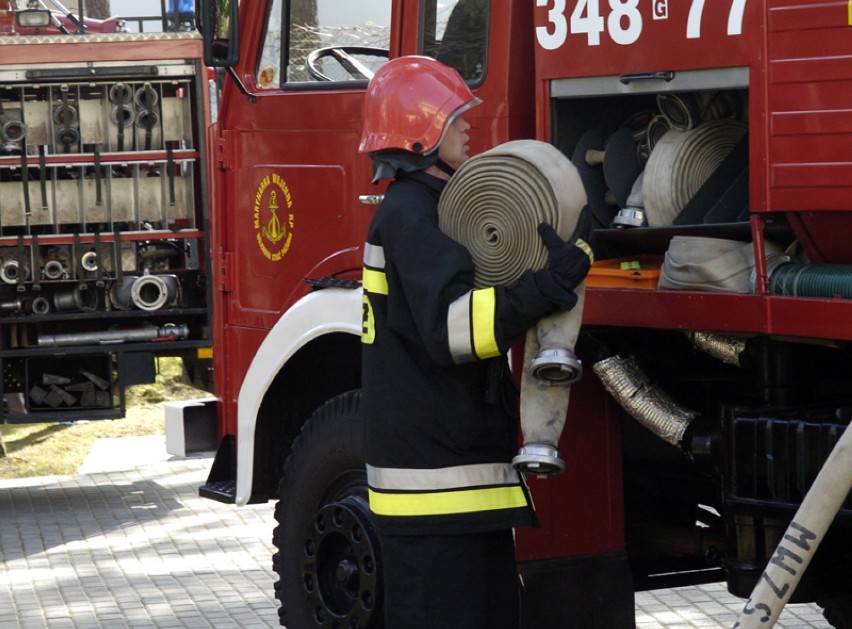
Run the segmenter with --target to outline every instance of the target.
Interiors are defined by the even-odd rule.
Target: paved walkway
[[[237,508],[198,498],[195,488],[205,480],[211,458],[176,459],[165,454],[164,437],[142,437],[99,441],[77,475],[0,481],[0,629],[178,628],[278,627],[271,566],[272,504]],[[637,594],[636,629],[731,629],[743,602],[729,595],[721,585],[663,590]],[[815,605],[787,606],[776,628],[793,629],[828,627]]]

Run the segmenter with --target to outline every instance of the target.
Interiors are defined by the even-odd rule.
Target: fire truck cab
[[[365,89],[373,71],[390,58],[411,54],[430,55],[457,68],[484,104],[469,113],[472,155],[513,139],[537,139],[557,146],[579,169],[596,219],[597,259],[589,278],[578,353],[588,369],[574,390],[560,447],[568,469],[557,477],[529,479],[542,528],[516,531],[526,627],[633,627],[633,591],[725,580],[731,592],[747,598],[804,496],[851,417],[852,251],[847,244],[852,222],[852,6],[845,0],[726,0],[714,3],[623,0],[268,0],[249,3],[202,3],[201,14],[208,64],[222,68],[218,118],[210,131],[211,235],[214,279],[215,411],[221,442],[203,496],[240,505],[277,499],[274,564],[282,624],[294,627],[382,627],[381,553],[367,506],[359,407],[362,255],[365,232],[383,188],[372,184],[370,162],[357,153]],[[845,501],[791,600],[819,602],[834,627],[852,627],[852,501]],[[673,404],[636,409],[635,398],[606,389],[591,367],[615,356],[630,360],[634,387]],[[661,429],[674,412],[686,414],[684,434],[673,444]]]

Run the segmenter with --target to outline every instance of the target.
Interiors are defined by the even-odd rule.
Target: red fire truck
[[[607,0],[261,0],[201,5],[208,64],[224,69],[218,121],[211,127],[211,197],[216,403],[220,445],[202,496],[239,505],[275,500],[274,558],[281,622],[291,627],[382,627],[381,553],[368,510],[359,406],[362,243],[382,188],[371,184],[370,161],[357,153],[367,79],[389,58],[411,54],[430,55],[456,67],[485,104],[468,113],[474,154],[513,139],[534,139],[556,145],[581,173],[597,223],[598,260],[589,277],[578,354],[588,368],[573,393],[561,445],[567,468],[562,475],[529,479],[542,528],[516,531],[526,627],[633,627],[634,591],[726,580],[729,591],[747,598],[818,472],[849,421],[852,374],[852,247],[852,5],[846,0]],[[790,600],[819,602],[834,627],[852,627],[852,501],[846,500]],[[639,385],[622,397],[604,387],[593,367],[615,358],[628,361]],[[744,268],[715,264],[721,248],[747,263]],[[678,415],[682,431],[668,440],[660,425]],[[634,407],[636,391],[656,399],[645,412]]]
[[[199,32],[119,33],[120,19],[94,20],[69,13],[27,8],[25,1],[0,0],[0,359],[5,422],[15,423],[123,417],[126,386],[154,381],[157,356],[181,356],[198,366],[198,351],[209,353],[210,337],[208,298],[206,129],[209,124],[209,91]]]

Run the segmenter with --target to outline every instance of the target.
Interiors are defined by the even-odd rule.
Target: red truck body
[[[381,626],[380,581],[356,559],[358,579],[314,586],[365,542],[344,533],[315,530],[326,510],[339,508],[361,528],[370,529],[357,463],[310,423],[358,417],[355,401],[360,380],[360,275],[364,236],[380,186],[371,185],[370,162],[357,152],[368,72],[390,56],[441,53],[442,39],[450,39],[454,7],[485,20],[478,66],[459,68],[484,104],[469,112],[472,154],[517,138],[549,141],[571,158],[587,131],[603,127],[609,135],[674,94],[705,101],[721,92],[747,130],[745,212],[729,220],[678,222],[628,228],[600,225],[595,237],[607,259],[656,260],[655,272],[675,237],[719,238],[742,243],[755,255],[751,290],[665,290],[623,278],[588,283],[579,353],[589,366],[601,344],[612,353],[634,356],[649,374],[649,380],[697,414],[679,448],[669,445],[636,423],[589,369],[574,389],[560,448],[568,466],[564,475],[529,480],[542,528],[517,531],[518,560],[525,587],[525,625],[532,627],[633,627],[633,590],[726,579],[731,591],[746,597],[838,435],[848,423],[852,302],[847,296],[852,216],[852,5],[845,1],[767,0],[688,1],[580,0],[496,1],[386,0],[366,3],[355,17],[337,1],[244,3],[229,22],[207,13],[208,62],[225,67],[217,120],[210,132],[216,410],[220,449],[202,496],[240,504],[278,499],[275,540],[283,623],[304,605],[316,611],[316,626]],[[848,502],[793,600],[820,600],[833,623],[851,622],[852,534]],[[779,246],[805,268],[840,273],[840,288],[783,293],[765,254]],[[737,366],[715,359],[690,340],[701,334],[742,343]],[[326,485],[297,496],[290,476],[309,454]],[[330,548],[324,562],[311,556],[288,573],[293,544]],[[368,535],[369,557],[379,557],[378,541]],[[358,57],[364,64],[354,67],[334,51]]]

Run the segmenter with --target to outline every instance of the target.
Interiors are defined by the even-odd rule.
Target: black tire
[[[852,629],[852,595],[846,595],[819,601],[818,604],[823,607],[823,614],[826,620],[836,629]]]
[[[280,602],[279,617],[281,624],[292,629],[382,629],[382,596],[378,538],[374,530],[368,506],[363,434],[364,426],[360,413],[360,391],[351,391],[332,399],[318,409],[306,423],[287,460],[279,487],[279,500],[275,510],[276,526],[273,533],[273,542],[277,549],[273,559],[273,568],[279,578],[275,585],[275,593]]]

